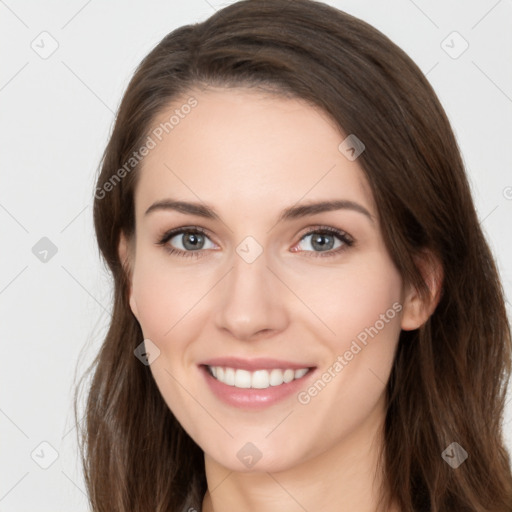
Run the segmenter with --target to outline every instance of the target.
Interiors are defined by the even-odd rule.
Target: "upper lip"
[[[289,361],[267,358],[246,359],[233,357],[221,357],[207,360],[199,364],[215,367],[228,367],[236,369],[241,369],[249,371],[253,371],[263,369],[271,370],[272,369],[295,369],[312,368],[315,366],[307,363],[296,363]]]

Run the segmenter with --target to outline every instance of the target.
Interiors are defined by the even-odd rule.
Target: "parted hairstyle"
[[[89,498],[94,512],[171,512],[199,508],[207,487],[203,452],[180,425],[161,396],[150,371],[134,355],[134,349],[143,341],[142,329],[129,308],[129,272],[117,253],[121,232],[132,239],[135,227],[134,193],[143,158],[113,184],[112,179],[146,140],[156,117],[194,88],[221,87],[226,88],[246,87],[283,97],[303,99],[327,113],[345,134],[355,134],[366,146],[358,161],[371,188],[378,211],[384,242],[405,283],[413,284],[424,298],[430,293],[416,259],[427,250],[438,257],[443,271],[442,293],[435,311],[419,329],[401,332],[386,392],[387,404],[381,462],[385,477],[381,503],[395,501],[403,511],[459,512],[510,512],[512,508],[512,482],[510,460],[502,435],[505,396],[511,368],[511,336],[499,274],[476,213],[460,152],[446,115],[431,85],[413,61],[385,35],[366,23],[331,6],[311,0],[244,0],[227,6],[204,21],[177,28],[166,36],[140,63],[125,92],[101,164],[94,201],[94,224],[99,249],[113,277],[113,308],[108,331],[97,356],[80,382],[90,376],[83,427],[78,430],[82,461]],[[455,440],[468,452],[468,459],[455,470],[440,455]]]

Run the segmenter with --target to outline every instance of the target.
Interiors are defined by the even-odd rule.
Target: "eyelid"
[[[211,239],[211,235],[210,235],[208,230],[199,226],[193,225],[188,226],[183,226],[165,231],[162,235],[159,236],[159,240],[156,244],[164,244],[168,241],[175,236],[188,232],[196,232],[204,235]]]
[[[338,236],[342,235],[353,243],[355,242],[354,238],[350,234],[344,230],[339,228],[336,228],[332,226],[316,224],[311,226],[306,227],[300,236],[300,241],[305,236],[313,233],[320,232],[326,232],[331,233]]]

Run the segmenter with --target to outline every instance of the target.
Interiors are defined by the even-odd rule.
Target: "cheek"
[[[145,259],[142,253],[135,268],[132,280],[132,294],[137,310],[137,317],[146,338],[164,339],[172,330],[178,322],[185,320],[185,315],[193,310],[193,305],[197,302],[199,297],[198,293],[199,281],[194,282],[190,279],[184,279],[183,272],[179,272],[168,265],[162,265],[161,259],[149,258]]]
[[[330,318],[336,332],[336,340],[331,344],[331,349],[342,366],[336,366],[340,371],[337,385],[340,398],[352,404],[355,411],[360,407],[371,407],[384,388],[390,373],[400,331],[400,323],[402,307],[401,285],[402,281],[397,269],[387,260],[383,259],[380,263],[352,272],[348,280],[351,285],[351,292],[343,294],[337,302],[338,314]]]
[[[133,296],[137,309],[137,317],[145,339],[149,339],[156,344],[160,351],[159,355],[150,366],[150,370],[164,400],[169,408],[191,435],[197,436],[193,426],[205,422],[192,396],[198,396],[198,390],[193,388],[197,383],[195,378],[190,384],[190,358],[187,358],[187,349],[191,339],[197,338],[198,334],[194,329],[199,329],[201,324],[195,320],[194,316],[199,308],[193,308],[203,294],[199,289],[199,281],[195,282],[198,286],[191,286],[190,275],[188,281],[185,275],[156,259],[140,255],[132,277]],[[190,394],[179,383],[186,383],[186,387]]]
[[[315,272],[314,278],[306,279],[302,277],[295,284],[294,289],[315,314],[315,320],[318,325],[318,318],[324,325],[319,339],[325,339],[338,354],[348,349],[352,340],[358,337],[363,340],[369,336],[368,329],[375,335],[375,328],[382,334],[381,339],[388,336],[396,337],[400,316],[402,295],[401,291],[402,283],[400,273],[388,259],[380,254],[373,258],[363,258],[358,262],[353,262],[345,268],[341,268],[335,272]]]
[[[351,272],[329,281],[328,291],[325,295],[322,320],[335,332],[334,336],[323,335],[319,340],[323,347],[323,355],[317,378],[309,387],[302,389],[297,398],[299,406],[295,408],[295,427],[303,430],[305,436],[323,432],[321,446],[316,446],[315,450],[326,449],[338,440],[356,435],[360,431],[364,431],[363,426],[375,421],[383,403],[383,396],[392,366],[400,330],[401,302],[401,278],[397,270],[385,260],[380,260],[380,264],[353,266]],[[327,422],[333,428],[325,434]],[[317,307],[321,306],[318,298]]]
[[[351,271],[334,279],[329,282],[329,293],[325,294],[324,304],[317,303],[317,309],[323,313],[322,319],[335,335],[323,337],[323,345],[327,350],[322,361],[318,384],[315,389],[305,391],[302,403],[316,402],[313,407],[320,411],[325,407],[329,410],[333,420],[348,428],[355,427],[376,404],[383,392],[391,370],[400,330],[400,323],[402,306],[401,277],[397,269],[386,259],[381,258],[370,265],[352,266]],[[330,408],[334,402],[340,406],[335,411]],[[354,414],[349,420],[346,416],[347,409]]]

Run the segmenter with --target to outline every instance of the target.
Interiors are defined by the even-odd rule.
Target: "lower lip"
[[[259,409],[268,407],[285,399],[305,389],[305,382],[316,370],[312,368],[308,373],[301,378],[276,386],[270,386],[266,389],[244,388],[239,388],[222,383],[212,376],[206,366],[202,365],[200,369],[204,376],[208,385],[212,391],[220,400],[229,405],[240,408],[253,409]]]

